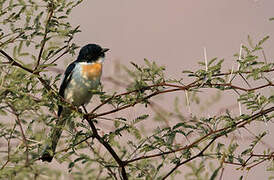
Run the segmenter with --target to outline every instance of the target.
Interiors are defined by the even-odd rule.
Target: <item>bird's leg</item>
[[[88,112],[83,104],[82,107],[83,108],[85,113],[88,114]],[[94,122],[97,123],[97,120],[93,119]]]
[[[83,104],[82,107],[85,113],[88,114],[88,112]]]
[[[81,106],[83,109],[85,114],[87,114],[88,113],[84,105],[81,105]],[[79,110],[82,114],[83,113],[82,109],[79,108]],[[85,118],[83,118],[82,120],[82,124],[84,122]]]

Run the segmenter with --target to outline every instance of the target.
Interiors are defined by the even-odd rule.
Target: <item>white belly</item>
[[[98,77],[91,79],[86,78],[88,77],[84,77],[80,74],[81,70],[81,66],[82,65],[78,64],[75,66],[75,70],[73,73],[72,78],[66,89],[63,97],[72,103],[76,106],[80,106],[89,103],[90,100],[92,96],[93,95],[91,91],[97,89],[100,83],[101,74]]]

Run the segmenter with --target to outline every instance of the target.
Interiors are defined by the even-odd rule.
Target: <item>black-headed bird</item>
[[[76,60],[69,65],[64,73],[64,77],[59,90],[59,95],[65,99],[70,102],[75,106],[79,107],[88,104],[93,95],[92,90],[96,90],[100,84],[100,81],[102,73],[102,64],[105,57],[105,53],[110,49],[103,48],[96,44],[89,44],[83,47],[82,47]],[[50,138],[42,153],[41,160],[51,162],[55,153],[56,147],[59,140],[61,136],[62,130],[66,123],[66,117],[60,117],[63,110],[63,106],[58,106],[58,119],[56,123],[51,132]]]

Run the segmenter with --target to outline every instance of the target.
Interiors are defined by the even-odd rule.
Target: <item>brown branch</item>
[[[111,101],[112,99],[121,97],[122,96],[127,95],[133,93],[137,93],[135,92],[146,90],[152,88],[152,87],[163,86],[163,83],[158,83],[160,84],[154,85],[149,86],[134,90],[126,92],[120,94],[114,95],[111,97],[102,102],[102,103],[93,109],[89,114],[93,114],[93,113],[104,105]]]
[[[252,71],[235,71],[231,74],[239,74],[237,73],[245,74],[249,74],[254,72]],[[212,76],[214,77],[219,76],[230,75],[231,73],[232,72],[228,72],[224,73],[214,74]],[[270,69],[268,70],[264,70],[259,72],[274,72],[274,69]]]
[[[0,42],[1,43],[0,46],[0,47],[6,44],[14,42],[14,41],[22,35],[24,34],[24,32],[20,32],[17,36],[14,37],[9,39],[6,41],[2,43]],[[12,32],[10,35],[13,34]]]
[[[269,154],[251,154],[251,156],[256,157],[267,157],[272,158],[270,157],[274,158],[274,152],[273,152]]]
[[[268,155],[260,154],[262,155],[258,154],[257,155],[251,154],[250,157],[249,156],[248,160],[244,161],[246,162],[242,164],[240,163],[229,162],[225,161],[224,163],[234,165],[236,166],[246,167],[246,169],[249,170],[254,167],[266,161],[272,159],[270,158],[274,158],[274,153],[272,153]],[[263,159],[260,159],[262,160],[256,163],[252,162],[248,164],[247,165],[247,161],[251,159],[253,157],[263,157]],[[247,167],[245,166],[249,165],[249,167]]]
[[[22,125],[21,121],[19,117],[19,115],[15,108],[10,104],[8,102],[8,105],[12,111],[12,112],[16,117],[16,121],[19,126],[21,134],[22,134],[23,143],[25,144],[26,150],[26,159],[25,166],[29,166],[29,149],[28,142],[25,135]]]
[[[242,74],[243,73],[239,73],[239,74],[245,82],[249,87],[250,89],[251,87],[251,86],[247,80]]]
[[[224,179],[223,178],[224,170],[226,168],[222,167],[221,173],[219,179],[220,180]]]
[[[22,135],[23,141],[24,145],[25,143],[26,151],[26,164],[24,165],[28,166],[29,164],[29,148],[27,140],[25,135],[24,132],[21,121],[18,114],[16,114],[17,123],[19,124],[20,130]]]
[[[224,128],[218,129],[220,130],[213,131],[202,137],[198,139],[191,144],[174,150],[168,151],[161,153],[151,154],[153,155],[142,156],[129,160],[124,163],[128,164],[139,160],[157,157],[173,153],[187,149],[189,149],[195,146],[202,141],[208,137],[215,134],[215,137],[220,137],[225,135],[226,133],[220,133],[226,131],[227,131],[227,134],[230,131],[237,128],[241,128],[252,121],[263,115],[265,115],[273,111],[274,111],[274,107],[271,107],[271,108],[261,111],[234,124],[230,126]]]
[[[123,178],[123,180],[127,180],[128,179],[125,168],[126,165],[120,158],[114,150],[109,144],[108,142],[107,142],[99,135],[97,130],[93,122],[89,117],[90,116],[86,115],[84,117],[88,122],[91,128],[93,133],[93,137],[97,139],[108,151],[112,156],[118,164],[121,169],[121,173]]]
[[[101,103],[101,104],[94,108],[89,114],[94,116],[90,116],[93,118],[116,112],[126,108],[131,107],[143,101],[159,94],[161,94],[175,91],[182,90],[188,90],[193,87],[195,87],[195,84],[200,80],[197,80],[185,86],[176,85],[170,84],[168,84],[164,82],[161,83],[148,86],[138,89],[126,92],[116,95],[114,95]],[[93,113],[104,105],[111,101],[112,99],[121,97],[122,96],[126,95],[140,91],[148,90],[154,87],[165,87],[163,86],[176,87],[179,89],[172,89],[161,91],[157,91],[143,98],[138,100],[132,104],[127,105],[107,112],[95,115]]]
[[[264,158],[266,159],[263,159],[257,163],[254,164],[246,168],[247,169],[249,170],[254,167],[270,159],[268,158]]]
[[[69,52],[68,48],[67,50],[62,53],[62,54],[57,57],[51,62],[49,63],[52,64],[53,64],[66,54]],[[67,47],[67,46],[66,45],[66,47]]]
[[[157,91],[143,98],[136,100],[134,103],[123,106],[109,111],[98,114],[93,114],[89,113],[90,118],[95,118],[100,116],[104,116],[105,115],[110,114],[126,109],[130,107],[132,107],[141,102],[154,96],[165,93],[172,92],[180,90],[183,90],[180,88],[176,89],[172,89],[163,91]]]
[[[91,135],[87,137],[80,141],[75,144],[73,144],[73,148],[74,147],[84,142],[87,142],[87,140],[94,137],[95,136]],[[67,147],[67,148],[62,149],[56,152],[56,154],[60,153],[61,152],[67,152],[70,148],[71,150],[71,147]]]
[[[231,162],[225,161],[222,163],[229,164],[239,166],[243,166],[243,164],[239,163]]]
[[[231,83],[217,84],[219,83],[214,84],[210,83],[212,84],[205,84],[207,85],[218,86],[222,86],[227,87],[225,86],[232,88],[232,89],[236,89],[241,90],[247,92],[253,91],[264,88],[270,86],[274,86],[274,84],[270,83],[263,85],[253,88],[243,88],[235,85],[229,84]]]
[[[8,141],[7,150],[7,159],[5,163],[4,163],[0,169],[0,170],[4,169],[9,162],[10,160],[10,153],[11,149],[10,142],[11,138],[16,126],[16,125],[15,123],[11,132],[10,130],[10,135],[8,140],[6,141]]]
[[[210,146],[218,137],[216,136],[196,155],[192,157],[187,159],[184,161],[179,163],[166,174],[163,178],[163,180],[170,176],[176,169],[185,164],[193,160],[194,159],[199,158],[197,157],[201,157],[205,154],[203,154]]]
[[[135,90],[115,95],[109,98],[96,107],[88,114],[92,119],[97,117],[106,115],[114,113],[118,111],[132,107],[139,103],[152,97],[160,94],[177,91],[182,90],[188,90],[191,88],[199,87],[201,85],[196,82],[191,83],[188,85],[184,86],[171,84],[165,83],[161,83],[154,85],[148,86],[143,88],[142,90],[150,89],[153,87],[165,86],[170,87],[176,87],[176,89],[170,89],[161,91],[157,91],[143,98],[139,99],[137,99],[134,103],[123,106],[109,111],[98,114],[94,114],[94,112],[109,102],[113,99],[119,97],[140,91],[141,90]],[[222,84],[206,84],[204,85],[217,86],[226,86],[231,88],[232,89],[236,89],[241,90],[247,92],[256,90],[264,88],[270,86],[274,86],[272,83],[270,83],[260,86],[253,88],[248,88],[250,89],[240,87],[229,83],[226,83]]]
[[[95,149],[93,147],[87,140],[92,137],[93,138],[95,137],[92,135],[87,137],[75,144],[73,144],[73,147],[75,147],[80,144],[84,142],[88,145],[91,150],[101,161],[102,162],[98,161],[102,166],[106,168],[115,180],[117,180],[117,178],[115,172],[113,172],[111,168],[108,166],[104,166],[106,165],[102,164],[106,162],[104,158],[99,155],[101,154],[95,151]],[[69,150],[70,149],[72,148],[70,147],[68,147],[68,148],[61,150],[55,153],[57,153],[61,152],[65,151],[65,152]],[[78,132],[76,128],[73,129],[77,132]],[[100,150],[98,151],[100,152]]]
[[[4,55],[8,60],[10,64],[18,67],[30,73],[34,74],[34,71],[33,70],[26,67],[25,67],[16,61],[10,56],[5,52],[4,51],[0,49],[0,53]]]
[[[49,9],[48,17],[45,27],[44,37],[43,38],[41,47],[39,53],[36,66],[35,66],[34,70],[36,70],[38,67],[39,66],[42,55],[44,48],[44,47],[46,43],[47,36],[49,32],[49,26],[52,16],[53,16],[54,8],[52,3],[49,3],[48,7]]]

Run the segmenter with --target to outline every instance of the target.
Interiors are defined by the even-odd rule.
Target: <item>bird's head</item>
[[[91,63],[92,62],[103,61],[105,56],[105,52],[106,52],[110,49],[104,48],[96,44],[88,44],[81,48],[81,49],[78,56],[77,61],[80,62],[87,62]]]

